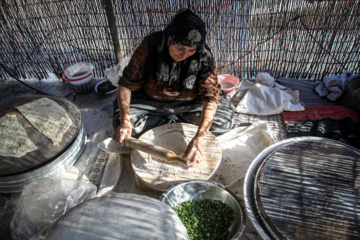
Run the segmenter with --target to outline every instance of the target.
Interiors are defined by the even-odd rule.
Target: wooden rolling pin
[[[180,163],[188,167],[190,165],[190,161],[185,159],[178,156],[172,151],[169,150],[162,147],[153,145],[132,137],[127,137],[125,140],[125,144],[130,147],[160,158],[166,162],[164,163]]]

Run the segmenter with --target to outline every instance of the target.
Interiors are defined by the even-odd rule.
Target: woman
[[[194,13],[187,9],[179,11],[164,31],[155,32],[146,37],[135,51],[130,61],[118,83],[117,99],[114,103],[115,114],[114,119],[114,140],[123,143],[127,136],[138,137],[146,131],[160,125],[176,122],[184,122],[198,125],[197,133],[189,143],[182,157],[191,160],[191,166],[201,161],[203,144],[206,135],[209,130],[215,134],[221,134],[231,129],[234,121],[234,115],[228,98],[221,90],[217,80],[216,65],[209,47],[206,43],[206,31],[204,22]]]

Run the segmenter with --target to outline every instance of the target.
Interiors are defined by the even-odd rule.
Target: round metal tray
[[[31,181],[45,177],[56,176],[62,173],[75,163],[85,148],[86,135],[86,131],[83,124],[81,110],[75,105],[69,101],[60,97],[43,95],[32,95],[11,100],[5,103],[0,104],[0,117],[8,113],[15,114],[27,133],[29,137],[38,148],[38,149],[28,153],[22,157],[0,157],[0,192],[18,192],[22,190],[23,186]],[[73,123],[64,135],[62,140],[58,146],[52,144],[52,141],[33,127],[15,107],[41,98],[48,98],[55,101],[64,108],[71,119]]]
[[[8,176],[0,177],[0,193],[18,192],[22,191],[24,185],[32,181],[47,177],[54,177],[59,175],[64,172],[72,166],[76,162],[83,152],[86,146],[85,144],[87,136],[85,128],[82,123],[79,133],[76,138],[71,144],[67,150],[55,159],[42,166],[35,169],[14,175]]]
[[[21,157],[8,157],[0,156],[0,177],[22,174],[22,173],[33,170],[56,159],[66,151],[74,141],[78,135],[82,124],[82,117],[81,110],[75,105],[66,99],[54,96],[42,95],[33,95],[19,98],[0,104],[0,117],[10,113],[16,115],[20,123],[21,123],[30,139],[39,148]],[[68,115],[72,119],[73,123],[68,130],[63,136],[62,141],[57,145],[53,145],[52,141],[33,127],[29,121],[16,109],[16,107],[33,101],[40,98],[48,98],[56,102],[65,109]]]
[[[244,197],[247,214],[254,226],[263,239],[313,239],[317,238],[330,239],[358,239],[360,235],[359,221],[360,217],[360,197],[358,193],[360,188],[360,152],[355,148],[334,140],[316,137],[299,137],[285,140],[271,146],[260,153],[253,162],[245,176],[244,189]]]

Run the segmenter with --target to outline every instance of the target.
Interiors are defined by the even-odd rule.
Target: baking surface
[[[0,161],[0,176],[6,176],[23,172],[33,169],[55,158],[65,150],[70,145],[77,135],[81,126],[82,117],[80,109],[75,106],[74,104],[67,100],[59,97],[42,95],[33,95],[19,98],[0,104],[0,117],[10,113],[16,115],[31,140],[38,148],[37,150],[28,153],[22,157],[19,158],[15,157],[7,157],[1,156]],[[68,131],[63,135],[63,139],[58,146],[53,145],[52,141],[33,127],[15,107],[22,105],[43,97],[46,97],[57,102],[61,106],[65,109],[67,113],[73,122]]]
[[[360,185],[360,151],[339,142],[323,138],[302,139],[285,144],[268,155],[258,169],[254,185],[254,200],[259,218],[269,235],[277,239],[360,239],[360,199],[359,195]]]
[[[163,162],[159,159],[154,159],[154,157],[146,153],[133,149],[131,155],[132,166],[136,175],[148,186],[153,189],[160,191],[164,191],[165,190],[174,184],[193,179],[209,180],[221,162],[222,150],[215,136],[209,132],[206,136],[203,148],[203,160],[198,164],[196,166],[187,168],[180,164],[168,164]],[[178,123],[173,123],[175,124],[170,124],[159,126],[144,133],[139,139],[145,142],[153,144],[174,151],[176,155],[181,155],[190,141],[197,131],[197,125]]]

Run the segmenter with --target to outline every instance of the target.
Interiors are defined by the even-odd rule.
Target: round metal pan
[[[316,137],[303,137],[284,140],[266,149],[258,155],[249,169],[245,178],[244,190],[245,206],[251,221],[263,239],[360,239],[359,221],[360,217],[360,198],[359,193],[360,185],[360,151],[352,147],[335,140]]]
[[[44,165],[35,169],[14,175],[8,176],[0,177],[0,192],[7,193],[14,192],[18,192],[22,191],[24,185],[32,181],[47,177],[53,177],[58,176],[74,165],[85,149],[86,145],[85,144],[87,137],[86,131],[84,126],[82,123],[79,133],[76,138],[66,150],[61,155]]]
[[[19,98],[0,104],[0,117],[10,113],[15,114],[20,122],[23,126],[27,134],[32,141],[38,148],[38,149],[28,153],[24,156],[20,158],[16,157],[0,156],[0,177],[9,176],[24,173],[24,172],[33,170],[56,159],[68,149],[78,135],[82,124],[82,116],[81,111],[79,108],[69,101],[60,97],[43,95],[33,95]],[[44,98],[45,97],[55,101],[66,110],[73,123],[64,135],[62,140],[58,146],[52,144],[52,141],[33,127],[15,107],[25,104],[40,98]]]

